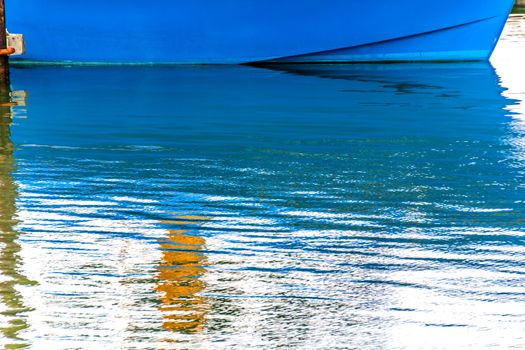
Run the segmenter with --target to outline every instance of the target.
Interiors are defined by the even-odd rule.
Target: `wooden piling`
[[[5,0],[0,0],[0,49],[7,49],[7,37],[6,39],[7,33],[6,27],[5,4]],[[9,85],[9,59],[7,55],[0,55],[0,80],[1,88]]]

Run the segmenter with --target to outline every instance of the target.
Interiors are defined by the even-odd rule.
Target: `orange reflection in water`
[[[201,278],[206,272],[207,259],[203,252],[206,242],[204,238],[191,235],[189,230],[183,229],[169,230],[166,239],[161,241],[162,256],[160,265],[158,269],[158,281],[155,289],[162,295],[160,309],[164,317],[163,327],[171,332],[182,333],[198,333],[204,329],[205,320],[207,309],[206,298],[200,295],[207,285]],[[199,216],[180,216],[173,220],[161,221],[165,224],[195,226],[209,218]]]

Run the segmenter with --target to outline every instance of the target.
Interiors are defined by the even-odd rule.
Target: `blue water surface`
[[[492,63],[278,66],[271,67],[221,66],[145,67],[16,67],[11,72],[11,103],[1,103],[0,145],[0,343],[7,348],[64,349],[515,349],[525,347],[525,93],[522,17],[513,17]]]

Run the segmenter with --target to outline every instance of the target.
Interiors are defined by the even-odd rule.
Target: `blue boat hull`
[[[354,62],[395,61],[472,60],[485,60],[489,58],[496,44],[513,4],[514,0],[442,0],[438,1],[390,0],[363,1],[359,0],[258,0],[159,0],[147,2],[140,0],[81,1],[61,0],[6,0],[8,28],[11,32],[23,33],[26,39],[27,55],[13,59],[33,62],[123,64],[231,63],[274,62]]]

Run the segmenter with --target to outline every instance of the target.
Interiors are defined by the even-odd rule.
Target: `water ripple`
[[[27,106],[1,107],[0,132],[0,344],[8,348],[85,349],[91,348],[140,349],[357,349],[525,348],[525,288],[525,189],[523,80],[512,79],[522,73],[523,63],[509,69],[508,56],[499,64],[497,51],[493,67],[486,63],[337,66],[301,66],[264,69],[245,67],[97,68],[37,68],[13,70],[13,89],[29,90]],[[522,18],[512,17],[500,49],[520,53]]]

